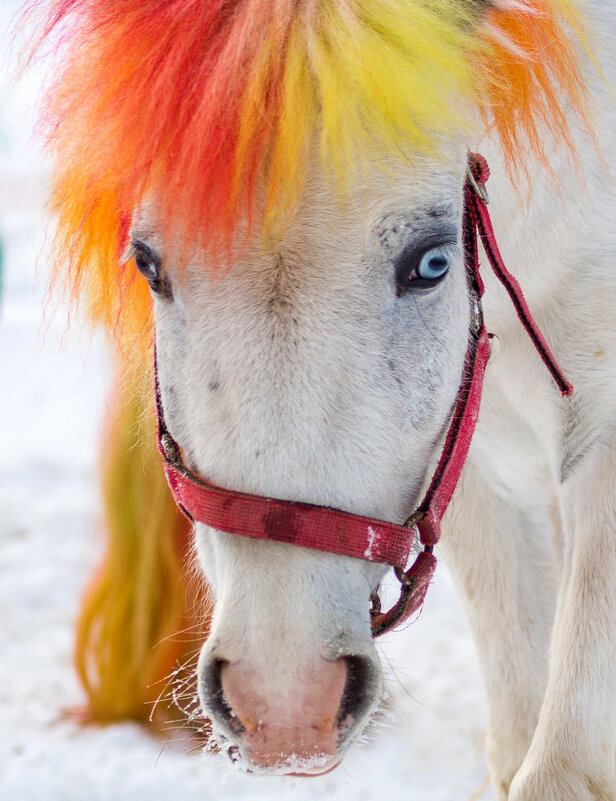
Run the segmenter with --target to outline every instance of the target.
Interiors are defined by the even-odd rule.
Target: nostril
[[[206,711],[218,725],[231,730],[234,734],[240,734],[244,732],[244,727],[241,721],[235,713],[225,697],[222,680],[222,673],[225,666],[229,664],[225,659],[213,659],[202,673],[201,680],[201,694]]]
[[[378,674],[370,660],[356,656],[349,656],[345,657],[347,676],[340,707],[336,721],[342,735],[351,727],[355,726],[369,711],[372,707],[375,697],[378,692]]]
[[[219,658],[213,646],[203,653],[199,664],[201,701],[205,712],[211,719],[215,733],[231,746],[230,756],[253,767],[285,773],[321,773],[337,764],[341,753],[362,729],[380,693],[379,662],[362,652],[329,660],[317,654],[308,662],[301,662],[301,670],[293,670],[276,662],[268,662],[264,666],[253,660]]]

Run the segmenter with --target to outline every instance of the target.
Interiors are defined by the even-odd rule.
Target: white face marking
[[[156,300],[156,333],[161,389],[167,424],[193,470],[222,486],[257,494],[320,504],[401,523],[413,509],[434,459],[460,383],[468,337],[469,303],[460,239],[465,158],[461,155],[458,170],[446,171],[442,163],[393,177],[376,172],[343,208],[327,181],[311,178],[295,221],[275,249],[268,251],[256,245],[224,275],[213,278],[197,257],[183,272],[175,268],[170,254],[160,253],[172,293]],[[355,715],[360,725],[378,702],[380,675],[370,633],[368,598],[385,571],[381,565],[277,543],[248,540],[196,526],[199,556],[217,601],[211,635],[202,655],[202,700],[212,706],[207,684],[213,662],[249,665],[267,706],[293,707],[299,686],[309,683],[315,659],[361,658],[369,666],[370,680],[363,683],[367,701]],[[405,283],[425,253],[435,247],[452,261],[449,270],[433,285]],[[145,213],[135,221],[134,237],[142,240],[153,224]]]

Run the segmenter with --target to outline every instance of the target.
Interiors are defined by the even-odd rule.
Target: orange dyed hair
[[[84,595],[76,628],[75,661],[77,672],[86,693],[87,709],[79,715],[86,721],[108,722],[127,718],[164,727],[169,720],[192,716],[185,706],[194,695],[195,667],[199,650],[209,628],[211,608],[203,582],[193,575],[191,553],[192,526],[177,508],[169,490],[156,446],[156,418],[152,413],[150,392],[143,389],[143,377],[125,373],[114,389],[103,442],[102,463],[102,494],[105,507],[105,554]],[[190,685],[190,692],[183,693],[183,685]],[[177,693],[185,698],[174,700]]]
[[[570,101],[586,127],[591,128],[588,99],[579,69],[574,45],[576,41],[592,56],[581,18],[568,3],[551,3],[547,0],[532,0],[532,13],[519,14],[496,8],[489,11],[482,34],[490,44],[489,61],[484,67],[490,76],[489,96],[480,104],[486,126],[495,128],[502,147],[506,165],[514,172],[520,168],[519,160],[533,155],[547,168],[543,137],[548,130],[557,142],[563,143],[574,156],[574,147],[562,106],[565,101]],[[563,21],[570,32],[566,36]]]
[[[150,298],[145,284],[118,258],[126,244],[127,225],[134,210],[150,192],[158,198],[161,232],[204,246],[214,256],[227,252],[238,225],[279,227],[292,213],[301,190],[310,148],[317,144],[323,163],[340,182],[361,156],[435,151],[439,135],[471,128],[455,96],[478,103],[486,123],[497,131],[508,159],[515,162],[526,145],[544,160],[539,120],[558,142],[572,142],[560,105],[565,97],[584,116],[585,98],[574,47],[584,38],[581,19],[570,0],[502,0],[479,17],[480,3],[461,0],[170,0],[34,0],[30,10],[45,12],[41,41],[58,41],[65,63],[50,91],[45,118],[49,143],[57,163],[53,205],[58,217],[58,275],[73,297],[85,297],[90,317],[118,335],[120,341],[148,340]]]

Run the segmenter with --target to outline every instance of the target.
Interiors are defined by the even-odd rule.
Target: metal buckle
[[[415,583],[415,576],[411,575],[411,568],[404,570],[395,566],[394,571],[395,575],[398,580],[403,587],[408,590],[412,589],[412,588]]]
[[[478,335],[483,327],[484,323],[482,306],[480,298],[479,299],[476,294],[472,301],[471,314],[471,321],[474,333]]]
[[[419,534],[418,524],[426,515],[426,511],[418,508],[408,517],[404,523],[404,526],[408,528],[414,528],[418,536]]]
[[[479,198],[485,205],[489,205],[489,197],[487,189],[484,183],[478,183],[475,178],[470,165],[467,169],[467,179],[469,183],[472,187]]]

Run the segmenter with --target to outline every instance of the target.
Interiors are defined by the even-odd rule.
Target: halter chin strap
[[[393,566],[401,585],[400,599],[391,610],[382,613],[377,592],[372,597],[371,621],[373,636],[377,636],[408,619],[422,605],[436,566],[433,549],[440,537],[442,520],[463,468],[479,413],[484,375],[490,352],[489,336],[484,325],[481,303],[483,284],[479,271],[478,236],[495,273],[508,292],[523,325],[563,395],[569,397],[574,390],[564,376],[528,308],[518,282],[506,269],[496,243],[487,205],[488,199],[485,184],[490,173],[487,164],[481,156],[470,153],[465,192],[463,235],[471,303],[471,326],[462,379],[441,456],[425,496],[416,510],[402,526],[326,507],[248,494],[218,487],[191,471],[184,463],[180,448],[167,429],[162,405],[155,354],[155,379],[159,450],[163,456],[167,479],[177,505],[191,521],[199,522],[218,530],[246,537],[282,542],[385,564]],[[423,548],[410,567],[406,568],[413,547],[418,540]]]

